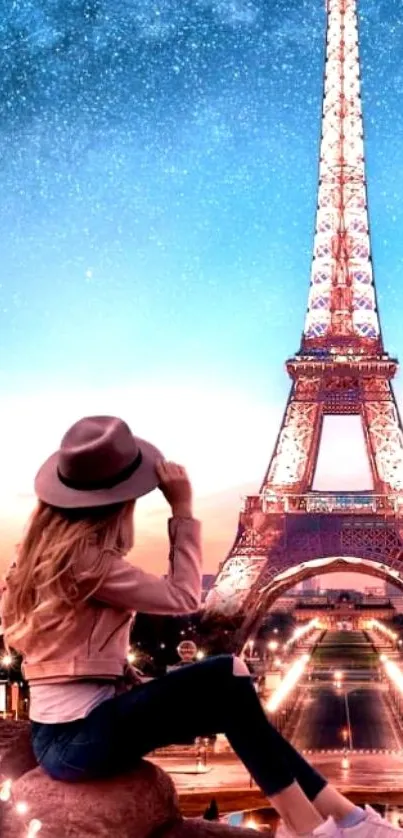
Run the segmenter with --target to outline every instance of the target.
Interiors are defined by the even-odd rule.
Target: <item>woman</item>
[[[131,621],[135,611],[157,614],[181,614],[195,612],[200,606],[201,570],[200,525],[192,516],[192,489],[183,467],[165,461],[158,449],[132,434],[128,426],[117,417],[86,417],[68,429],[57,452],[44,463],[36,477],[35,490],[39,501],[8,577],[1,608],[6,644],[22,654],[24,674],[29,683],[33,744],[37,759],[47,773],[57,779],[71,782],[117,774],[134,767],[140,758],[156,748],[190,740],[199,735],[222,732],[283,819],[277,835],[386,838],[403,831],[389,826],[372,809],[361,810],[341,795],[286,742],[265,717],[245,664],[237,657],[219,656],[181,669],[148,683],[137,683],[123,693],[119,688],[125,667]],[[133,513],[136,499],[159,487],[171,508],[169,574],[163,580],[132,566],[123,558],[133,545]]]

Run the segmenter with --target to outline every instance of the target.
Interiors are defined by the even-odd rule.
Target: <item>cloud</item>
[[[203,531],[204,572],[215,572],[219,564],[227,555],[232,545],[236,531],[242,496],[255,492],[258,488],[255,481],[235,486],[217,493],[195,498],[195,516],[202,521]],[[130,557],[134,563],[160,574],[166,572],[168,550],[167,529],[167,519],[169,515],[169,507],[158,492],[140,500],[136,508],[135,521],[135,546]],[[0,576],[9,564],[25,523],[34,507],[35,499],[34,494],[28,494],[23,497],[19,497],[7,515],[1,503],[0,526]]]
[[[242,391],[194,380],[183,380],[173,387],[156,382],[142,383],[124,388],[108,388],[90,391],[64,390],[0,398],[0,412],[2,416],[0,498],[2,508],[10,509],[32,491],[34,474],[44,459],[57,448],[66,429],[81,416],[95,414],[117,414],[126,419],[136,434],[154,442],[169,458],[184,463],[188,469],[198,497],[213,494],[243,482],[254,481],[259,484],[270,456],[281,414],[281,406],[269,406],[261,400],[246,399]]]
[[[20,535],[24,523],[34,506],[35,500],[32,489],[35,472],[46,457],[56,450],[67,427],[83,415],[100,414],[116,414],[126,419],[136,434],[158,445],[168,458],[179,461],[187,467],[195,491],[195,512],[204,522],[206,565],[211,572],[225,556],[233,542],[242,494],[258,490],[269,459],[281,416],[281,407],[269,406],[258,399],[246,398],[242,391],[194,380],[182,381],[173,387],[148,382],[125,388],[108,388],[90,391],[64,390],[0,398],[0,414],[2,418],[2,433],[0,441],[0,459],[2,466],[0,481],[0,562],[6,563]],[[166,518],[170,512],[160,492],[155,492],[140,501],[136,512],[137,532],[135,559],[163,573],[166,559]]]

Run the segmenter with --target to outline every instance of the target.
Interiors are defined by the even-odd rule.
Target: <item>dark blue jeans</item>
[[[266,718],[250,677],[233,674],[233,657],[219,656],[182,668],[101,703],[86,718],[67,723],[55,724],[32,723],[34,753],[45,771],[53,778],[70,782],[116,775],[132,769],[143,756],[160,747],[194,741],[194,737],[217,733],[223,733],[256,782],[268,796],[277,794],[297,780],[309,799],[313,800],[327,783],[280,734]]]

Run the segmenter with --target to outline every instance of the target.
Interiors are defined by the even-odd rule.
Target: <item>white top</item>
[[[50,724],[64,723],[87,717],[93,709],[104,701],[115,696],[116,688],[114,684],[96,684],[89,682],[77,682],[57,684],[30,684],[30,707],[29,716],[32,721]]]

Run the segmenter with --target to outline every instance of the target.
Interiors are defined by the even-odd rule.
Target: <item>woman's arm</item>
[[[117,556],[112,556],[109,573],[92,595],[94,599],[117,608],[144,613],[166,615],[192,613],[199,609],[201,602],[201,576],[202,566],[201,543],[201,523],[193,518],[172,517],[167,524],[170,542],[169,569],[167,578],[160,578],[132,565],[127,561]],[[86,584],[90,581],[87,577]]]

